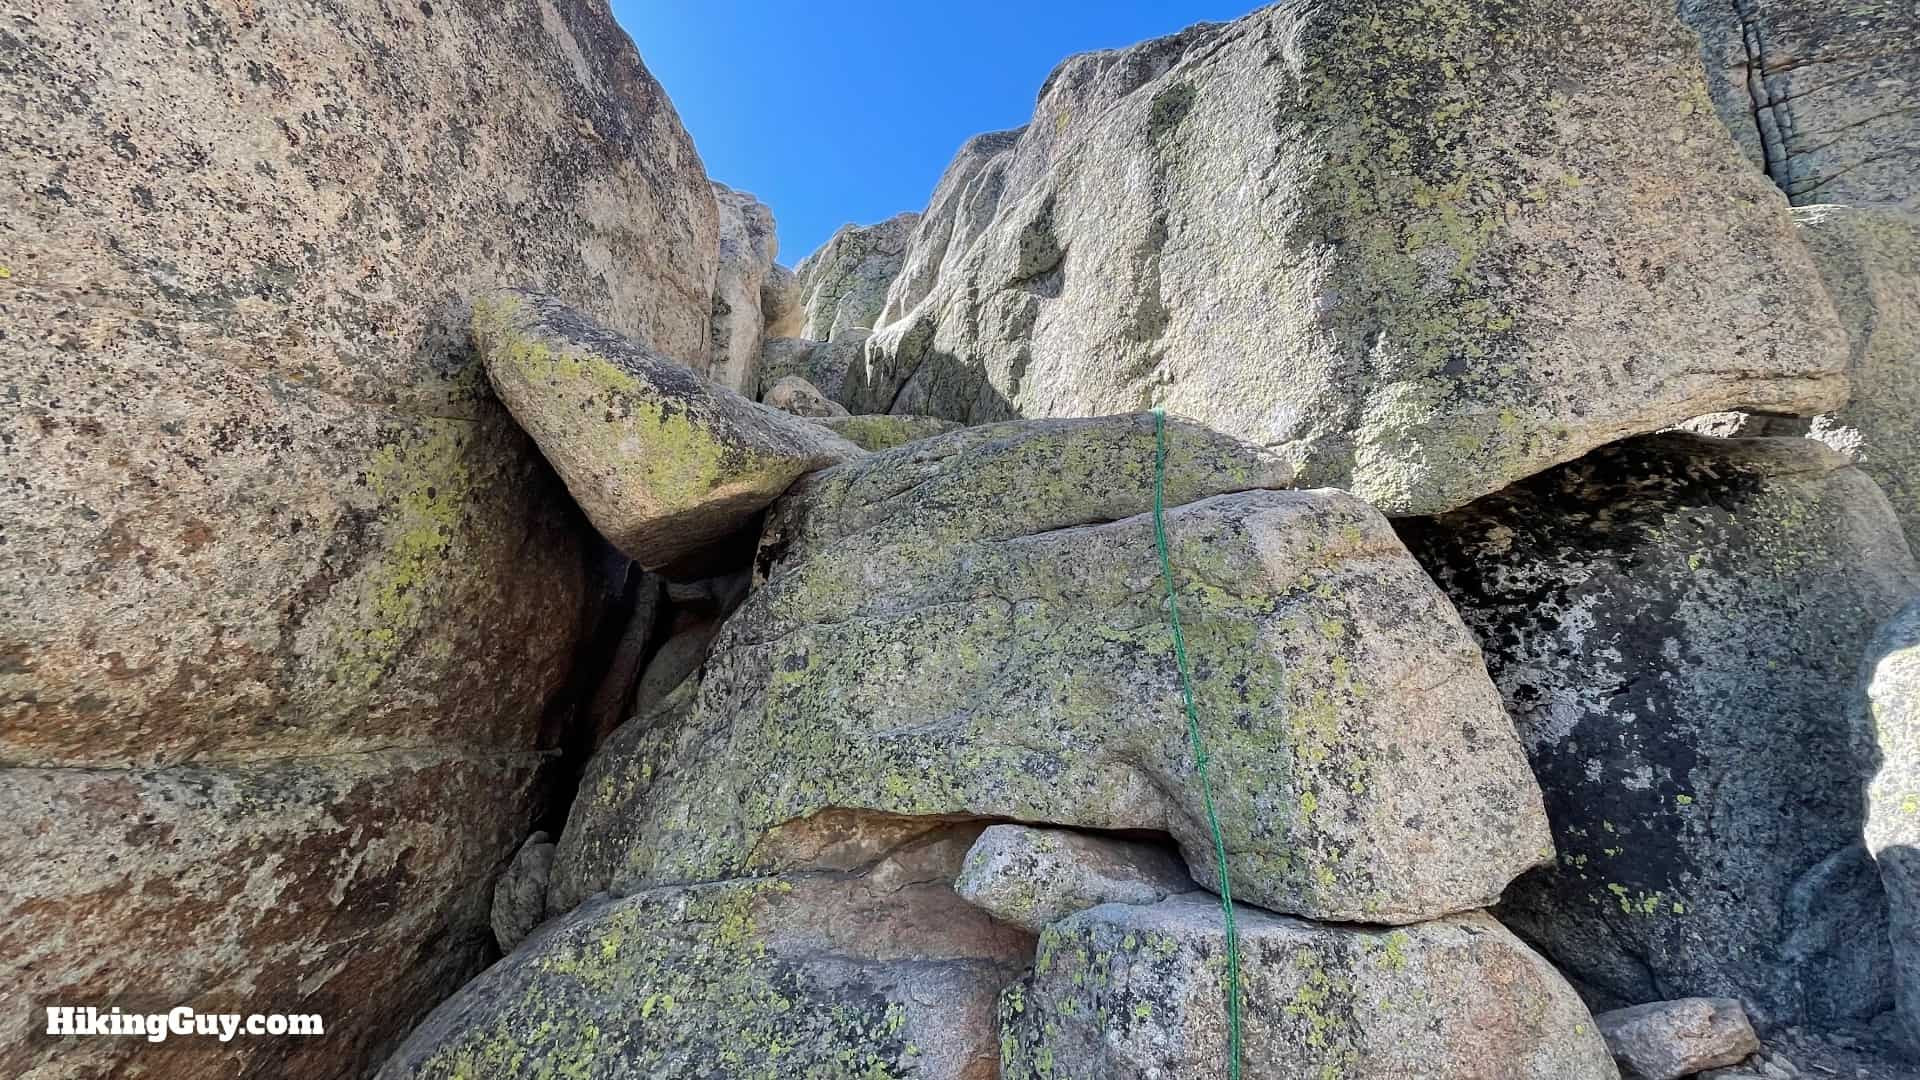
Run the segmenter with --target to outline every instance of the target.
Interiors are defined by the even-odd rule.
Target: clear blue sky
[[[771,0],[612,0],[615,14],[634,39],[646,64],[667,89],[714,179],[755,194],[773,209],[780,229],[780,261],[791,267],[847,222],[873,223],[905,210],[921,210],[945,166],[967,136],[1024,124],[1044,78],[1060,60],[1075,52],[1124,46],[1202,21],[1228,21],[1261,5],[1255,0],[981,0],[970,3],[931,3],[924,0],[814,0],[810,3],[776,3]]]

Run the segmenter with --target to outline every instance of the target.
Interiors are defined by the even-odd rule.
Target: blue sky
[[[779,224],[781,261],[791,267],[847,222],[873,223],[904,210],[921,210],[953,152],[972,134],[1025,124],[1040,85],[1057,62],[1074,52],[1123,46],[1201,21],[1234,19],[1260,5],[1252,0],[1047,0],[928,3],[923,0],[815,0],[811,3],[775,3],[770,0],[613,0],[613,10],[672,99],[714,179],[753,193],[772,208]]]

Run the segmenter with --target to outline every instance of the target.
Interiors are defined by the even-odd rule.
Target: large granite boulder
[[[962,815],[1091,828],[1170,831],[1199,883],[1218,883],[1172,658],[1151,517],[1155,438],[1151,416],[1026,422],[957,430],[810,476],[771,510],[758,557],[762,584],[721,630],[686,713],[623,728],[590,766],[563,837],[554,879],[558,908],[591,894],[794,866],[792,833],[829,809],[920,820]],[[1399,923],[1488,904],[1518,872],[1550,856],[1539,794],[1471,636],[1375,510],[1339,491],[1271,491],[1289,479],[1285,463],[1229,438],[1177,420],[1168,426],[1167,526],[1235,895],[1256,904],[1323,918]]]
[[[1712,99],[1733,136],[1756,166],[1766,171],[1794,203],[1896,204],[1920,211],[1920,11],[1908,0],[1849,0],[1844,4],[1815,0],[1679,0],[1680,15],[1700,34]]]
[[[787,875],[647,890],[623,898],[595,900],[541,931],[443,1005],[410,1037],[379,1074],[382,1080],[556,1075],[592,1080],[647,1076],[754,1076],[781,1080],[820,1077],[922,1077],[928,1080],[992,1080],[999,1052],[994,1016],[996,998],[1032,957],[1033,936],[995,922],[954,895],[946,884],[977,827],[920,841],[861,871]]]
[[[836,340],[847,334],[871,331],[886,300],[888,288],[899,271],[907,249],[908,240],[921,215],[908,212],[871,226],[848,225],[841,228],[817,251],[808,256],[795,268],[804,320],[796,336],[823,341]]]
[[[779,248],[772,211],[751,195],[713,183],[719,214],[719,258],[714,285],[711,356],[702,373],[714,382],[737,393],[753,396],[759,384],[758,365],[769,312],[764,311],[766,286],[770,280]],[[778,281],[774,282],[775,304],[783,303]]]
[[[604,328],[548,296],[517,290],[498,290],[473,302],[473,337],[494,388],[558,473],[587,516],[609,541],[648,570],[672,566],[742,527],[801,475],[865,453],[816,424],[758,403],[704,379],[686,367]]]
[[[14,1038],[0,1054],[0,1073],[348,1076],[488,955],[486,886],[528,828],[533,753],[556,745],[541,717],[564,679],[583,617],[578,518],[531,445],[493,400],[468,344],[465,296],[500,279],[534,281],[615,329],[692,362],[706,354],[716,242],[715,203],[690,138],[603,2],[214,4],[73,0],[7,18],[0,165],[0,364],[8,373],[0,445],[0,788],[10,805],[0,986],[13,1001],[196,1000],[335,1000],[327,1039],[303,1045],[195,1047],[190,1067],[145,1066],[155,1052],[141,1040],[105,1039],[57,1046]]]
[[[1274,4],[1228,25],[1205,25],[1128,49],[1069,58],[1046,83],[1027,128],[967,147],[924,216],[868,350],[855,412],[896,411],[983,422],[1016,416],[1087,415],[1161,405],[1285,454],[1308,484],[1343,486],[1392,515],[1446,511],[1597,446],[1727,407],[1809,415],[1845,400],[1845,341],[1777,191],[1741,158],[1708,103],[1694,36],[1672,15],[1634,0],[1582,4],[1578,19],[1548,0],[1427,4],[1364,0],[1348,4]]]
[[[1486,914],[1475,912],[1401,928],[1322,925],[1239,907],[1244,1036],[1241,1075],[1250,1080],[1345,1078],[1523,1080],[1617,1080],[1618,1072],[1584,1004],[1554,969]],[[1224,932],[1217,898],[1195,891],[1147,907],[1112,903],[1060,921],[1041,935],[1033,972],[1003,995],[1000,1013],[1004,1057],[1001,1075],[1011,1080],[1198,1080],[1226,1075]]]
[[[1507,893],[1500,915],[1609,1007],[1684,996],[1739,997],[1762,1025],[1872,1016],[1890,1003],[1884,896],[1860,840],[1866,774],[1847,709],[1857,667],[1875,630],[1920,584],[1917,568],[1886,500],[1867,476],[1821,444],[1803,439],[1725,440],[1675,433],[1619,443],[1446,516],[1402,523],[1401,533],[1477,633],[1545,793],[1559,858],[1556,866],[1526,876]]]
[[[1916,599],[1886,626],[1867,650],[1862,690],[1857,703],[1856,725],[1872,740],[1866,752],[1874,769],[1868,788],[1865,835],[1887,893],[1890,910],[1896,998],[1899,1014],[1913,1043],[1920,1046],[1920,599]]]
[[[1834,299],[1851,344],[1851,399],[1844,407],[1812,420],[1811,435],[1850,457],[1883,488],[1903,524],[1910,544],[1920,551],[1920,423],[1920,213],[1814,205],[1794,212],[1826,286]]]

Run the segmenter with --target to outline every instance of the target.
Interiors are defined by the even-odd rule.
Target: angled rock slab
[[[1920,212],[1920,11],[1904,0],[1851,0],[1845,4],[1812,0],[1680,0],[1680,16],[1700,34],[1711,96],[1725,123],[1757,168],[1764,170],[1796,204],[1828,203],[1897,205]]]
[[[817,251],[808,256],[795,268],[804,322],[796,336],[826,341],[871,331],[886,300],[890,284],[898,274],[908,246],[908,239],[920,219],[919,213],[907,212],[871,226],[848,225],[841,228]]]
[[[1250,1080],[1347,1077],[1446,1080],[1615,1080],[1619,1075],[1585,1006],[1556,970],[1483,912],[1474,912],[1396,929],[1322,925],[1240,907],[1243,1002],[1243,1076]],[[1006,991],[1001,1003],[1002,1075],[1009,1080],[1198,1080],[1226,1075],[1224,935],[1217,898],[1196,891],[1148,906],[1109,904],[1066,919],[1042,933],[1033,973]]]
[[[1548,800],[1559,864],[1514,883],[1499,914],[1602,1002],[1628,1004],[1685,995],[1739,998],[1762,1025],[1873,1015],[1890,1004],[1885,899],[1860,840],[1865,764],[1847,707],[1859,662],[1879,625],[1920,587],[1920,575],[1885,498],[1866,475],[1829,449],[1807,439],[1722,440],[1675,433],[1622,442],[1449,515],[1401,523],[1401,532],[1477,633]]]
[[[860,874],[802,874],[647,890],[621,899],[593,901],[535,934],[520,949],[458,992],[420,1026],[378,1074],[384,1080],[563,1074],[588,1080],[641,1076],[876,1077],[913,1076],[936,1080],[991,1080],[996,1074],[995,998],[1031,959],[1033,939],[957,899],[946,885],[965,841],[925,844]]]
[[[1891,934],[1898,1012],[1911,1038],[1920,1045],[1920,600],[1914,601],[1889,623],[1867,649],[1855,722],[1872,741],[1865,751],[1874,769],[1868,789],[1865,835],[1886,890],[1891,914]]]
[[[1576,20],[1555,2],[1364,3],[1272,5],[1234,22],[1065,61],[1046,83],[1027,128],[968,146],[937,190],[866,352],[866,382],[848,408],[936,415],[978,423],[1016,416],[1083,415],[1161,405],[1285,454],[1308,484],[1345,487],[1392,515],[1446,511],[1599,445],[1730,407],[1809,415],[1844,400],[1844,339],[1776,190],[1738,154],[1708,102],[1694,37],[1671,14],[1632,0],[1583,4]]]
[[[649,570],[666,566],[741,528],[802,474],[862,455],[861,449],[814,425],[706,382],[692,371],[596,324],[553,299],[520,290],[502,290],[474,300],[473,336],[495,390],[553,466],[588,517],[608,540]]]
[[[957,894],[1001,920],[1036,933],[1057,920],[1105,903],[1149,904],[1195,888],[1178,857],[1156,846],[1057,829],[1042,829],[1006,824],[988,827],[969,851],[954,885]]]
[[[817,421],[841,436],[870,451],[885,450],[959,429],[961,424],[936,418],[888,414],[864,414],[851,416],[821,418]]]
[[[1150,416],[1029,422],[964,429],[820,473],[774,508],[762,539],[759,587],[716,639],[689,716],[626,732],[592,763],[564,834],[556,877],[573,897],[783,867],[783,831],[832,808],[905,816],[969,816],[1092,828],[1170,831],[1201,884],[1216,880],[1169,642],[1151,518],[1154,435]],[[1377,512],[1343,493],[1264,490],[1288,479],[1284,464],[1234,440],[1182,422],[1169,429],[1168,530],[1236,895],[1265,906],[1334,919],[1407,922],[1490,903],[1516,874],[1550,855],[1538,792],[1471,637]]]

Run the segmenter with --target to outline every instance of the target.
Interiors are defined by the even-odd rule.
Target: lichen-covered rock
[[[719,257],[714,286],[711,357],[701,372],[714,382],[738,393],[752,395],[758,386],[758,366],[766,325],[763,292],[774,266],[778,245],[772,211],[752,196],[716,183],[712,184],[719,212]]]
[[[1737,998],[1694,998],[1649,1003],[1599,1014],[1594,1019],[1611,1053],[1623,1067],[1628,1080],[1676,1080],[1710,1069],[1737,1064],[1762,1048]]]
[[[910,236],[921,215],[909,211],[872,226],[846,225],[839,230],[817,251],[807,257],[796,268],[804,322],[796,336],[824,341],[835,340],[850,332],[871,331],[886,300],[888,289],[900,269]]]
[[[807,418],[827,418],[848,416],[846,408],[828,399],[818,388],[800,376],[790,375],[781,378],[769,389],[763,399],[764,403],[783,412]]]
[[[1920,213],[1817,205],[1794,211],[1823,281],[1836,304],[1851,344],[1851,398],[1844,407],[1812,420],[1811,435],[1847,455],[1879,484],[1903,522],[1910,544],[1920,551],[1920,360]],[[1916,149],[1915,168],[1920,168],[1920,148]]]
[[[467,806],[450,820],[399,755],[457,747],[472,769],[507,775],[554,742],[541,717],[565,678],[583,618],[579,520],[533,448],[491,396],[468,343],[465,296],[499,278],[535,281],[612,327],[693,362],[707,349],[716,232],[713,198],[691,139],[601,0],[521,5],[324,0],[303,4],[72,1],[9,7],[0,113],[0,365],[7,373],[0,443],[0,755],[0,791],[13,796],[50,775],[105,801],[66,811],[107,829],[172,812],[200,784],[233,804],[204,805],[170,850],[152,829],[72,840],[57,878],[5,892],[0,922],[43,936],[0,957],[0,984],[17,1000],[97,1000],[94,991],[187,1002],[204,988],[246,981],[253,1005],[299,991],[347,1004],[312,1045],[195,1046],[191,1063],[151,1075],[354,1075],[388,1035],[480,964],[488,935],[485,886],[529,825],[523,784],[505,779],[499,795],[443,781]],[[327,762],[360,778],[321,792],[259,838],[260,782],[284,761]],[[101,1039],[61,1046],[61,1075],[139,1074],[156,1051],[138,1040]],[[15,845],[66,834],[40,803],[11,812]],[[360,849],[411,836],[414,850],[355,864]],[[353,793],[385,788],[398,803],[384,810]],[[158,766],[114,785],[112,769]],[[226,839],[256,847],[227,859]]]
[[[1237,21],[1066,61],[1045,84],[1029,127],[966,149],[929,207],[873,338],[852,412],[898,411],[982,422],[1015,416],[1084,415],[1161,405],[1285,454],[1308,484],[1344,486],[1392,515],[1448,510],[1599,445],[1734,407],[1805,415],[1838,405],[1845,397],[1845,341],[1777,192],[1731,145],[1707,98],[1694,37],[1669,13],[1634,0],[1582,4],[1576,19],[1557,1],[1276,3]]]
[[[784,377],[797,376],[814,385],[826,397],[845,406],[860,399],[859,389],[864,378],[864,355],[868,332],[864,330],[848,330],[832,341],[815,341],[804,338],[770,339],[762,349],[760,383],[764,395]],[[884,412],[885,403],[877,407]]]
[[[1037,933],[1059,919],[1105,903],[1151,904],[1196,887],[1176,856],[1160,847],[1071,831],[1006,824],[987,828],[969,851],[953,887],[958,895],[1006,922]]]
[[[862,450],[817,426],[709,383],[687,368],[599,326],[551,298],[521,290],[498,290],[473,301],[473,336],[496,391],[553,466],[590,520],[610,542],[648,569],[664,567],[741,528],[802,474],[862,455]]]
[[[1439,519],[1403,522],[1401,532],[1479,636],[1545,793],[1559,858],[1555,867],[1528,875],[1508,891],[1500,916],[1608,1006],[1687,996],[1739,997],[1761,1024],[1869,1016],[1887,1007],[1890,990],[1883,895],[1861,843],[1863,769],[1844,705],[1872,633],[1920,584],[1897,521],[1871,478],[1809,439],[1722,440],[1672,433],[1620,443]]]
[[[799,874],[649,890],[619,899],[593,901],[543,930],[444,1004],[409,1039],[380,1072],[381,1080],[562,1075],[590,1080],[645,1076],[920,1077],[930,1080],[992,1080],[996,1075],[995,999],[1032,955],[1032,936],[995,922],[953,895],[941,875],[950,876],[971,835],[924,843],[862,873]]]
[[[1795,203],[1897,204],[1920,211],[1920,11],[1908,0],[1679,0],[1679,13],[1700,35],[1712,98],[1728,128],[1757,168],[1764,170]]]
[[[821,418],[817,421],[842,437],[870,451],[884,450],[960,429],[961,424],[936,418],[890,414],[865,414],[861,415]]]
[[[1217,881],[1177,685],[1150,514],[1155,442],[1150,416],[1025,422],[956,431],[816,474],[774,506],[761,541],[761,584],[715,640],[691,714],[622,734],[589,768],[562,839],[555,886],[570,897],[785,867],[783,830],[831,808],[913,816],[962,815],[1091,828],[1170,831],[1200,883]],[[1249,446],[1181,421],[1169,425],[1168,533],[1236,897],[1321,918],[1403,922],[1488,904],[1517,873],[1550,855],[1538,793],[1470,635],[1375,510],[1341,492],[1261,490],[1287,482],[1286,465]]]
[[[1616,1080],[1618,1073],[1584,1005],[1558,973],[1486,914],[1477,912],[1396,929],[1321,925],[1247,908],[1235,909],[1241,940],[1244,1031],[1242,1074],[1248,1080],[1391,1077],[1395,1080]],[[1048,928],[1041,936],[1033,973],[1007,990],[999,1008],[1006,1080],[1195,1080],[1226,1075],[1224,931],[1216,897],[1190,892],[1147,907],[1117,904],[1091,909]]]
[[[1867,792],[1865,835],[1889,899],[1897,1008],[1911,1040],[1920,1046],[1920,600],[1914,601],[1884,628],[1867,649],[1855,723],[1871,741],[1865,752],[1874,771]]]
[[[490,921],[496,941],[503,953],[510,952],[546,919],[545,903],[556,846],[546,832],[538,831],[529,836],[494,887]]]
[[[0,812],[11,825],[0,842],[7,918],[0,920],[0,986],[15,1003],[24,1030],[28,1002],[189,1005],[201,1012],[323,1012],[328,1037],[316,1039],[173,1040],[157,1046],[140,1039],[48,1040],[19,1035],[0,1042],[0,1075],[37,1080],[72,1077],[164,1078],[207,1075],[213,1061],[221,1076],[334,1077],[365,1074],[426,1010],[481,969],[492,954],[488,923],[493,881],[528,825],[539,755],[465,757],[441,751],[410,750],[278,761],[146,768],[9,768],[0,773]]]

